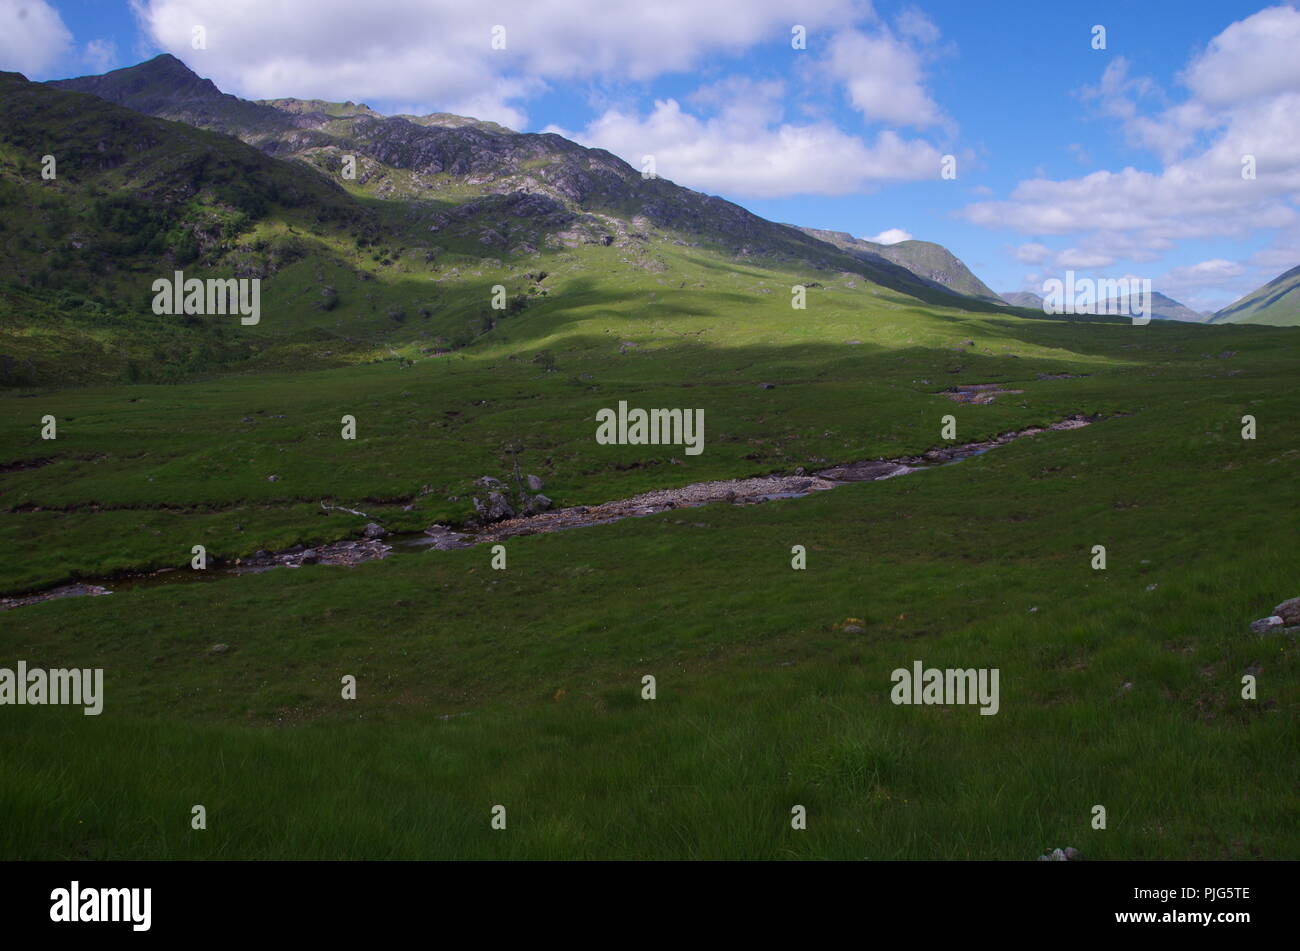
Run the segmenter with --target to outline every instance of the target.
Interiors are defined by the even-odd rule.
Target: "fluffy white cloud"
[[[695,70],[712,55],[737,52],[759,43],[788,38],[795,18],[785,0],[656,0],[652,3],[611,3],[605,0],[497,0],[489,5],[443,0],[289,0],[131,0],[143,28],[155,42],[228,90],[253,98],[280,96],[423,101],[426,109],[460,112],[518,127],[525,123],[518,101],[542,91],[551,82],[614,75],[621,79],[646,80],[663,73]],[[810,44],[821,30],[854,21],[863,12],[855,0],[804,0],[797,11],[797,22],[808,28]],[[198,24],[206,28],[206,52],[191,48],[192,28]],[[505,49],[492,49],[492,29],[504,26]]]
[[[111,70],[117,59],[117,52],[116,45],[112,40],[100,39],[93,39],[86,44],[82,56],[83,60],[93,72],[99,73]]]
[[[1074,235],[1073,246],[1055,256],[1055,267],[1107,267],[1119,260],[1154,260],[1184,239],[1245,238],[1267,229],[1281,229],[1281,236],[1300,234],[1300,57],[1295,54],[1300,36],[1300,10],[1274,6],[1231,25],[1211,41],[1180,76],[1186,90],[1185,100],[1171,106],[1165,92],[1149,79],[1130,77],[1127,63],[1119,58],[1108,65],[1098,86],[1085,91],[1085,99],[1118,123],[1130,141],[1155,153],[1163,161],[1159,171],[1104,170],[1060,182],[1041,176],[1020,182],[1007,200],[976,202],[961,212],[967,220],[989,227],[1008,227],[1029,235]],[[1250,277],[1210,261],[1165,275],[1175,287],[1229,287]],[[1253,160],[1256,177],[1243,176],[1243,166]],[[1280,236],[1290,250],[1299,243]]]
[[[1245,273],[1246,269],[1242,264],[1224,259],[1212,259],[1189,266],[1173,268],[1168,275],[1184,286],[1189,286],[1221,283],[1225,279],[1237,277]]]
[[[1031,265],[1040,265],[1050,258],[1053,252],[1046,246],[1040,243],[1031,242],[1012,248],[1012,253],[1020,262]]]
[[[0,69],[21,72],[30,76],[41,74],[70,49],[72,37],[57,11],[43,0],[0,0]]]
[[[1300,12],[1290,6],[1276,6],[1262,11],[1230,26],[1212,40],[1205,51],[1193,61],[1184,74],[1184,81],[1200,101],[1215,107],[1228,106],[1300,87]]]
[[[875,243],[889,245],[913,239],[913,235],[905,230],[891,227],[874,236],[860,239]]]
[[[895,21],[895,25],[899,34],[927,45],[936,43],[940,37],[940,31],[936,24],[922,11],[914,7],[908,7],[899,14]]]
[[[789,124],[780,121],[779,84],[750,84],[742,91],[743,80],[731,80],[727,84],[734,96],[718,97],[716,87],[707,87],[693,99],[721,104],[714,115],[704,117],[686,111],[676,99],[657,100],[648,116],[610,108],[583,130],[574,132],[552,127],[548,129],[590,146],[604,148],[640,168],[645,156],[654,156],[656,174],[689,187],[736,196],[771,197],[806,194],[837,195],[860,191],[882,181],[937,178],[942,155],[927,142],[905,139],[889,129],[880,132],[870,144],[828,123]]]
[[[842,30],[832,38],[824,70],[845,87],[850,104],[867,119],[920,127],[939,125],[944,121],[939,108],[925,89],[921,53],[913,43],[899,37],[884,26],[870,34],[853,28]],[[929,20],[923,20],[934,33],[921,30],[921,35],[937,38],[937,30]],[[912,36],[920,28],[913,25]]]

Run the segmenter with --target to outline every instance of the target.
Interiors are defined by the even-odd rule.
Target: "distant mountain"
[[[1211,323],[1244,323],[1280,326],[1300,326],[1300,265],[1285,272],[1276,278],[1213,315]]]
[[[1043,304],[1043,297],[1035,293],[1023,291],[1004,292],[999,295],[1002,299],[1013,306],[1035,309],[1041,309]]]
[[[1151,315],[1152,319],[1202,323],[1207,321],[1205,316],[1192,310],[1179,302],[1163,294],[1153,291],[1151,295]],[[1036,309],[1042,309],[1045,299],[1040,295],[1032,292],[1019,291],[1000,294],[1001,299],[1014,306]],[[1091,312],[1100,314],[1131,313],[1133,309],[1126,306],[1127,302],[1125,298],[1112,298]]]
[[[1206,318],[1179,302],[1161,293],[1153,291],[1151,295],[1151,311],[1150,316],[1154,319],[1198,323],[1204,323]],[[1098,312],[1109,313],[1119,312],[1125,302],[1125,298],[1113,298],[1103,307],[1098,308]]]
[[[704,195],[661,178],[648,178],[608,151],[586,148],[555,134],[516,133],[496,124],[443,114],[420,117],[384,117],[364,105],[278,98],[254,103],[226,94],[174,57],[165,54],[145,63],[98,76],[55,81],[48,86],[92,94],[143,113],[233,135],[275,157],[299,160],[337,181],[346,155],[356,157],[355,189],[375,198],[422,200],[410,213],[425,217],[428,229],[453,233],[479,244],[486,253],[534,253],[541,243],[551,247],[602,244],[639,252],[652,232],[689,246],[703,246],[735,258],[811,265],[814,269],[855,272],[879,284],[938,305],[986,311],[996,298],[966,271],[977,300],[963,296],[961,274],[946,282],[919,275],[894,260],[907,252],[870,255],[829,243],[800,229],[770,222],[718,197]],[[963,265],[936,245],[939,271],[965,272]]]
[[[992,303],[1001,303],[1000,298],[981,281],[957,258],[943,246],[928,241],[909,240],[887,245],[856,238],[849,233],[801,227],[804,233],[836,246],[867,261],[886,261],[905,268],[925,280],[954,292]]]

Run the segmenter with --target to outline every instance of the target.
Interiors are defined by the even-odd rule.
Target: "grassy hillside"
[[[800,231],[827,242],[867,261],[884,261],[904,268],[939,287],[986,302],[1000,303],[1004,299],[992,291],[946,248],[933,242],[908,240],[888,245],[868,241],[845,233],[802,227]]]
[[[552,295],[456,355],[303,372],[263,372],[187,384],[12,392],[1,398],[6,590],[135,566],[184,565],[195,542],[223,555],[356,534],[365,518],[319,512],[322,496],[404,528],[466,516],[470,479],[504,472],[512,446],[560,504],[591,503],[663,485],[908,452],[939,445],[939,417],[954,413],[963,441],[1076,412],[1126,413],[1078,431],[1043,434],[936,471],[755,507],[716,506],[508,542],[509,569],[492,572],[485,549],[405,555],[353,569],[322,567],[124,589],[110,596],[48,602],[5,612],[5,661],[105,667],[108,711],[97,720],[63,708],[21,709],[0,721],[7,768],[0,777],[0,849],[5,857],[1027,858],[1067,843],[1096,858],[1288,857],[1296,855],[1295,641],[1258,639],[1244,625],[1295,592],[1296,551],[1263,541],[1295,534],[1299,425],[1295,331],[1035,321],[935,311],[839,277],[813,293],[808,311],[793,315],[779,293],[789,276],[742,268],[723,272],[687,253],[632,287],[576,272],[556,279]],[[635,405],[704,407],[707,451],[693,459],[670,447],[597,447],[593,412],[622,398]],[[1003,711],[890,705],[889,673],[918,659],[931,665],[1000,668]],[[994,380],[1025,391],[985,405],[957,405],[938,392],[956,383]],[[1259,670],[1260,700],[1240,700],[1240,676]],[[506,804],[510,831],[491,833],[488,809]],[[337,438],[343,412],[358,416],[358,442]],[[41,414],[59,418],[59,440],[36,437]],[[192,804],[208,806],[209,830],[189,831]],[[789,809],[808,806],[809,832],[790,831]],[[338,699],[343,675],[359,677],[359,700]],[[1245,412],[1261,421],[1258,441],[1239,439]],[[790,570],[792,544],[808,547],[808,571]],[[1096,802],[1111,815],[1106,833],[1088,827]],[[638,699],[643,675],[658,677],[658,700]],[[1088,567],[1096,543],[1109,547],[1107,571]]]
[[[1216,313],[1210,320],[1216,323],[1241,323],[1277,326],[1300,326],[1300,265],[1283,273],[1273,280]]]

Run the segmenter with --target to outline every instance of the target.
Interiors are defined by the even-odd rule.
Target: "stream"
[[[365,562],[426,551],[461,549],[521,536],[606,524],[665,511],[717,503],[752,504],[799,498],[847,484],[883,480],[953,464],[1018,439],[1051,430],[1069,430],[1084,427],[1100,418],[1075,415],[1042,427],[1031,427],[1001,434],[992,440],[932,449],[920,455],[835,465],[806,474],[801,467],[795,474],[695,483],[675,489],[656,490],[593,506],[575,506],[459,530],[436,524],[421,532],[393,533],[374,538],[347,539],[310,548],[301,544],[280,552],[261,552],[202,570],[173,568],[65,584],[24,595],[0,598],[0,611],[65,597],[100,596],[119,591],[173,584],[208,583],[245,574],[260,573],[280,567],[296,568],[314,564],[350,567]]]

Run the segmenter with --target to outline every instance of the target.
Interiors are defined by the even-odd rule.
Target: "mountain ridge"
[[[1262,324],[1276,326],[1300,326],[1300,265],[1297,265],[1217,312],[1208,321],[1212,323],[1235,323]]]
[[[329,103],[323,100],[271,99],[252,103],[223,92],[173,56],[165,54],[144,63],[96,76],[52,81],[54,88],[89,93],[144,113],[232,135],[278,158],[295,159],[336,178],[346,155],[355,155],[357,188],[382,199],[480,200],[482,243],[505,250],[536,251],[533,243],[513,247],[491,218],[505,204],[535,206],[559,219],[561,210],[574,218],[556,226],[547,240],[570,246],[582,243],[627,243],[648,229],[660,229],[680,240],[715,245],[734,257],[806,262],[819,269],[855,271],[885,287],[905,292],[927,302],[985,312],[998,304],[995,295],[970,275],[976,286],[974,296],[918,273],[897,260],[901,252],[870,255],[823,240],[807,229],[770,222],[733,203],[654,177],[647,179],[612,152],[581,146],[553,133],[517,133],[493,123],[436,113],[429,116],[384,116],[364,105]],[[430,209],[430,227],[442,228],[456,220],[453,209]]]
[[[992,303],[1001,303],[1001,298],[971,272],[964,263],[943,246],[933,242],[912,239],[887,245],[868,241],[845,232],[790,225],[812,236],[868,260],[883,260],[904,267],[921,278],[952,291]]]

